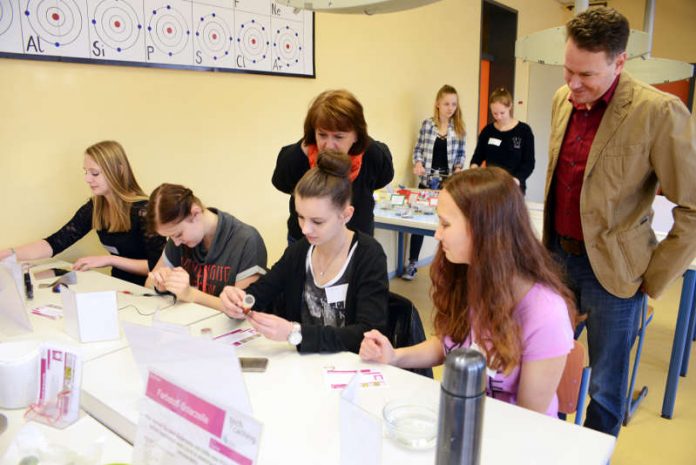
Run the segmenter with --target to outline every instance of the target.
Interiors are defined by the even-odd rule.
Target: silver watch
[[[288,336],[288,342],[295,346],[299,345],[302,341],[301,325],[296,322],[292,322],[292,329]]]

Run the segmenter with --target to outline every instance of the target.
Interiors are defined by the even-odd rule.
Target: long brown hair
[[[111,192],[105,196],[98,195],[92,197],[93,207],[92,225],[95,230],[106,230],[110,232],[122,232],[131,230],[131,206],[134,202],[148,199],[136,180],[123,147],[116,141],[102,141],[87,148],[85,152],[99,167],[109,186]]]
[[[455,95],[457,98],[457,107],[451,119],[456,133],[459,138],[463,138],[466,134],[460,106],[460,100],[456,89],[452,86],[445,84],[438,90],[435,101],[434,106],[433,120],[437,123],[439,123],[439,111],[437,105],[440,99],[446,95]]]
[[[435,309],[434,322],[435,332],[442,337],[450,336],[454,343],[462,343],[473,329],[483,346],[490,367],[507,372],[519,364],[522,351],[520,329],[514,318],[513,311],[516,303],[512,285],[514,278],[518,277],[542,284],[559,294],[565,300],[572,322],[575,316],[575,306],[572,294],[562,281],[560,268],[535,235],[521,191],[510,175],[502,169],[493,167],[483,169],[467,170],[451,176],[444,186],[468,222],[472,241],[471,259],[469,265],[449,263],[439,245],[430,272],[432,283],[431,293]]]
[[[368,135],[367,128],[362,105],[353,94],[346,90],[327,90],[318,95],[311,104],[304,122],[304,142],[309,145],[316,145],[315,129],[319,128],[330,131],[355,131],[358,139],[349,150],[348,155],[356,155],[365,151],[371,140]]]
[[[296,186],[294,192],[295,197],[312,198],[329,198],[332,204],[338,209],[342,209],[351,201],[352,189],[349,177],[351,166],[351,156],[332,150],[327,150],[318,154],[316,166],[305,173]]]
[[[194,205],[198,205],[201,209],[205,209],[203,203],[193,194],[192,190],[182,185],[164,183],[159,186],[151,193],[147,213],[147,221],[149,232],[156,233],[158,225],[173,223],[179,223],[185,219],[191,214],[191,210]]]

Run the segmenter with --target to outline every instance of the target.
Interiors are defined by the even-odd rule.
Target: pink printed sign
[[[251,459],[242,455],[216,440],[212,438],[210,440],[210,449],[215,451],[241,465],[250,465],[253,463]]]
[[[221,437],[226,413],[225,411],[174,384],[151,372],[149,376],[146,392],[146,396],[169,410],[201,428],[217,438]]]

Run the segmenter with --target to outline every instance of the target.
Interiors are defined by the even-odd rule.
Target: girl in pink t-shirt
[[[557,412],[556,391],[564,368],[567,355],[573,347],[573,333],[571,323],[575,316],[575,308],[570,291],[562,283],[558,266],[535,236],[522,194],[511,176],[500,168],[470,169],[452,176],[446,183],[439,197],[438,209],[439,225],[435,236],[440,242],[431,270],[435,336],[415,346],[394,349],[387,337],[374,330],[366,332],[359,353],[363,360],[387,363],[404,368],[423,368],[442,364],[448,352],[457,347],[473,347],[485,354],[489,371],[488,395],[542,413],[555,416]]]

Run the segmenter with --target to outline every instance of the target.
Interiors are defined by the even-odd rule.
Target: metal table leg
[[[692,311],[694,295],[694,288],[696,284],[696,271],[688,269],[684,276],[680,302],[677,318],[670,362],[663,401],[662,412],[662,417],[671,419],[674,411],[674,407],[678,385],[679,377],[689,326],[690,315]]]

